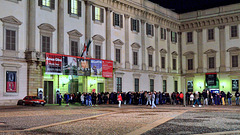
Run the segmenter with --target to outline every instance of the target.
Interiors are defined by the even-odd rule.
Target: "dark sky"
[[[240,0],[148,0],[158,4],[163,7],[170,9],[175,12],[178,13],[184,13],[199,10],[211,8],[221,6],[237,3],[240,3]]]

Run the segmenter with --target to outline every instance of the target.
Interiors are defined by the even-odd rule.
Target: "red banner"
[[[111,78],[113,77],[113,61],[103,60],[102,61],[102,77]]]
[[[62,55],[58,54],[46,53],[46,62],[45,60],[46,69],[45,73],[47,74],[62,75]]]

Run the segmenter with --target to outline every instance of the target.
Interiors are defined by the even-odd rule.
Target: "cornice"
[[[201,19],[197,19],[192,21],[182,22],[180,26],[180,30],[182,31],[186,31],[196,29],[196,30],[201,29],[203,29],[211,26],[212,27],[218,27],[220,29],[224,29],[224,26],[229,24],[236,23],[240,23],[240,14],[238,13],[236,14],[230,14],[222,16],[212,17]]]

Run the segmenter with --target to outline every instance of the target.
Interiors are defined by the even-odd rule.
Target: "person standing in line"
[[[152,109],[155,108],[156,108],[156,106],[154,102],[155,102],[155,96],[156,92],[152,93]]]
[[[238,90],[235,94],[236,101],[236,105],[239,105],[239,95],[240,95]]]
[[[122,97],[120,93],[119,93],[118,97],[117,101],[118,99],[119,104],[119,108],[121,108]]]
[[[83,92],[80,98],[82,99],[80,99],[82,107],[84,104],[84,95]]]
[[[58,102],[61,107],[62,97],[61,93],[60,92],[58,95]]]
[[[66,103],[68,107],[69,105],[69,98],[70,98],[68,93],[67,95],[66,93]]]
[[[190,93],[190,105],[193,105],[194,96],[193,93]]]
[[[223,93],[221,95],[222,105],[225,105],[225,101],[226,95],[224,91],[220,92]]]
[[[208,105],[208,100],[207,91],[205,90],[204,89],[202,93],[204,100],[203,106],[204,105]]]
[[[182,106],[183,104],[183,102],[184,96],[182,92],[181,91],[179,96],[180,98],[180,102]]]
[[[91,92],[88,96],[88,102],[89,106],[92,106],[92,99]]]
[[[232,105],[232,100],[231,102],[232,98],[231,100],[232,96],[232,95],[229,91],[227,94],[228,101],[228,105]]]
[[[157,92],[155,96],[156,98],[156,105],[159,105],[159,92]]]
[[[195,94],[194,98],[195,96],[195,100],[193,106],[194,108],[195,106],[196,102],[199,106],[200,108],[201,106],[201,104],[199,102],[199,92],[197,91],[196,90]]]

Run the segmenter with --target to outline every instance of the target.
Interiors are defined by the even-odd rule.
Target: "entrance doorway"
[[[45,101],[49,104],[53,104],[53,81],[44,81],[44,97]]]
[[[97,86],[97,93],[101,93],[104,92],[104,83],[98,83]]]

